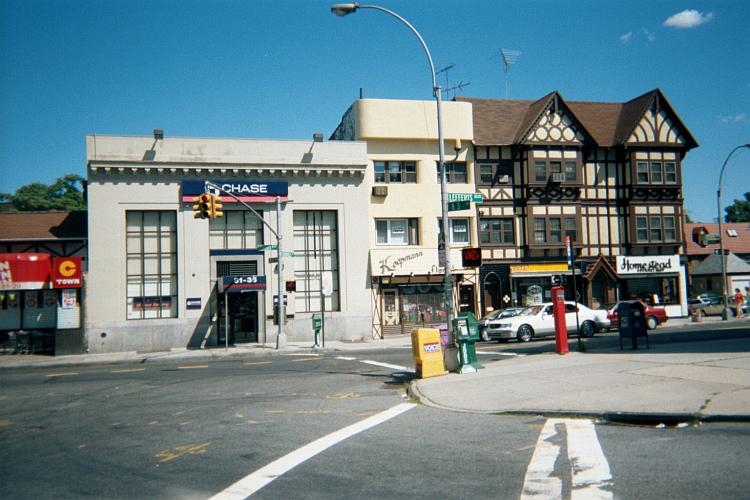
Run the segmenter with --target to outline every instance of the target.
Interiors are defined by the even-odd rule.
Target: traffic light
[[[194,199],[193,212],[194,210],[194,218],[206,219],[211,217],[211,213],[213,204],[212,195],[207,193],[203,193]]]
[[[220,196],[211,194],[212,202],[211,218],[218,218],[223,216],[223,204]]]

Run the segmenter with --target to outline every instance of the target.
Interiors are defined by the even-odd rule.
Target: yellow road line
[[[57,373],[47,374],[47,377],[55,377],[72,376],[79,375],[79,373],[77,372],[68,372],[66,373]]]
[[[270,364],[273,362],[271,361],[265,361],[261,362],[253,362],[243,363],[246,365],[259,365]]]
[[[139,368],[135,369],[128,369],[116,370],[112,370],[111,373],[124,373],[137,372],[141,372],[145,371],[145,368]]]
[[[210,367],[207,365],[186,365],[184,366],[178,366],[177,369],[196,369],[206,368]]]

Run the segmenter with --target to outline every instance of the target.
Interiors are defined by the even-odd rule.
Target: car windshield
[[[519,315],[522,316],[532,316],[537,314],[541,311],[543,306],[539,305],[535,305],[533,306],[527,307],[522,310]]]

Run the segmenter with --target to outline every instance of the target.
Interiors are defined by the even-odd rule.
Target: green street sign
[[[482,195],[477,193],[448,193],[447,197],[449,202],[468,201],[476,203],[481,203],[484,199]]]
[[[448,209],[449,211],[453,211],[468,210],[470,207],[470,201],[466,200],[464,201],[453,201],[448,203]]]

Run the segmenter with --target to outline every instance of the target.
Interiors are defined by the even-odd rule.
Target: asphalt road
[[[209,498],[252,473],[318,439],[408,402],[403,385],[410,378],[411,354],[407,348],[367,352],[329,353],[323,356],[259,356],[221,361],[129,364],[44,369],[2,370],[0,389],[0,453],[0,498]],[[557,488],[566,499],[581,486],[581,464],[594,457],[588,487],[614,498],[740,498],[749,495],[750,425],[743,423],[685,427],[623,426],[595,423],[583,434],[570,422],[552,422],[540,417],[511,417],[448,412],[416,405],[398,415],[331,445],[275,478],[254,495],[260,498],[530,498],[535,487]],[[479,345],[480,361],[486,362],[552,348],[552,341]],[[659,330],[651,341],[669,343],[718,333]],[[586,341],[593,350],[617,342],[616,333]],[[547,439],[539,440],[547,428],[555,431]],[[720,335],[742,335],[741,331],[727,330]],[[557,454],[540,453],[551,445]]]

